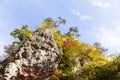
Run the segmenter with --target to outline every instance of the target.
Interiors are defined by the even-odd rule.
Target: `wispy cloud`
[[[90,1],[92,5],[93,6],[102,8],[106,8],[110,7],[110,3],[106,2],[103,0],[90,0]]]
[[[115,53],[114,52],[116,53],[120,52],[120,24],[118,23],[116,24],[115,24],[111,26],[107,27],[109,26],[103,26],[101,27],[96,35],[97,38],[100,43],[105,47],[109,49],[109,52]]]
[[[90,16],[81,14],[80,12],[74,9],[71,9],[70,12],[76,16],[81,20],[91,20],[93,18],[91,17]]]
[[[92,17],[85,15],[83,16],[81,16],[80,19],[83,20],[91,20],[92,18]]]

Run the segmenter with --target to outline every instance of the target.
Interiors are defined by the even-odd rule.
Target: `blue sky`
[[[97,41],[101,43],[103,47],[107,48],[109,49],[108,53],[111,54],[113,53],[116,54],[120,52],[120,9],[119,10],[120,7],[119,2],[120,4],[120,0],[0,0],[0,52],[3,53],[4,53],[4,49],[3,48],[4,45],[11,44],[15,39],[10,36],[10,32],[11,32],[17,27],[21,28],[20,27],[25,24],[28,24],[30,29],[33,30],[35,30],[40,22],[42,22],[45,18],[50,17],[54,19],[56,19],[60,16],[66,19],[67,21],[66,25],[60,27],[63,33],[67,31],[67,29],[71,26],[78,26],[81,35],[80,40],[87,43],[92,44]]]

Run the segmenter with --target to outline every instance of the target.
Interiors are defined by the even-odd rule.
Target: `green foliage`
[[[8,53],[9,56],[14,56],[17,52],[22,44],[21,42],[14,41],[13,43],[8,45],[9,46],[4,46],[5,52]]]
[[[60,80],[75,80],[76,77],[74,73],[70,72],[66,74],[64,73],[60,74],[59,77]]]
[[[66,24],[66,20],[61,17],[58,17],[58,19],[55,23],[55,27],[59,27],[61,25],[59,24],[64,24],[65,25]]]
[[[60,80],[56,75],[52,75],[49,79],[50,80]]]
[[[101,44],[98,42],[96,42],[94,43],[94,47],[95,47],[100,50],[100,54],[105,52],[109,49],[105,49],[104,47],[101,47]]]
[[[56,41],[58,47],[61,48],[62,48],[63,44],[64,44],[64,40],[65,40],[64,36],[57,32],[58,31],[54,28],[52,28],[52,30],[54,34],[53,34]]]
[[[85,80],[97,80],[97,79],[99,80],[99,75],[94,75],[96,74],[98,69],[96,68],[99,67],[100,67],[106,64],[107,64],[108,60],[107,59],[103,54],[99,54],[101,50],[99,50],[101,49],[93,46],[94,45],[89,45],[81,42],[77,39],[76,35],[71,32],[73,32],[77,33],[78,32],[77,28],[73,28],[71,27],[69,32],[68,33],[70,34],[65,34],[63,35],[57,32],[58,31],[54,28],[52,28],[54,33],[54,37],[58,46],[58,47],[63,49],[63,54],[60,60],[59,66],[58,67],[58,71],[60,71],[60,74],[59,75],[55,75],[61,80],[74,80],[78,78],[78,80],[79,80],[79,77],[83,78]],[[74,72],[73,70],[75,66],[76,67],[80,69],[79,70]],[[77,62],[76,59],[76,58],[78,58]],[[99,65],[101,66],[98,66]]]
[[[85,65],[82,69],[83,71],[81,75],[83,75],[80,77],[84,76],[85,79],[90,80],[113,80],[113,78],[116,78],[117,73],[118,75],[117,70],[117,66],[110,63],[107,63],[103,65],[102,62],[101,64],[97,65],[99,64],[93,64]],[[96,63],[101,63],[99,62],[98,62]]]
[[[9,44],[9,45],[4,47],[6,54],[7,52],[9,56],[11,56],[15,55],[21,46],[24,42],[32,37],[32,31],[31,31],[28,29],[28,25],[24,25],[21,29],[16,28],[12,33],[11,31],[11,35],[15,38],[19,39],[19,41],[15,41],[11,44]]]
[[[66,35],[73,35],[77,37],[79,37],[81,35],[77,32],[79,32],[78,27],[72,27],[74,26],[70,27],[68,33],[67,31]]]
[[[17,38],[21,41],[26,41],[26,40],[31,38],[32,36],[32,30],[31,32],[28,28],[28,25],[24,25],[21,29],[16,28],[12,33],[11,31],[11,35],[15,38]]]
[[[120,80],[120,56],[112,58],[110,62],[107,57],[103,54],[106,50],[105,48],[101,47],[101,45],[97,42],[93,45],[84,43],[79,40],[78,39],[79,34],[78,33],[78,28],[76,27],[70,27],[68,32],[66,34],[62,34],[55,28],[57,27],[61,24],[65,24],[66,22],[66,20],[60,17],[59,16],[58,21],[54,22],[55,21],[51,19],[53,18],[48,18],[44,20],[41,24],[42,27],[36,30],[37,31],[43,31],[48,28],[52,29],[54,35],[53,35],[58,47],[58,48],[62,50],[63,54],[60,54],[60,60],[58,65],[58,69],[54,71],[52,76],[51,76],[49,80]],[[7,46],[9,47],[5,47],[8,54],[12,56],[13,55],[17,52],[22,44],[21,43],[31,38],[32,36],[32,32],[28,30],[28,26],[26,25],[20,29],[16,28],[11,34],[14,38],[18,38],[20,42],[16,43],[12,43],[14,44]],[[74,69],[77,68],[76,70]]]

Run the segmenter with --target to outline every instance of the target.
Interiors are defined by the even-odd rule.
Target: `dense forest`
[[[120,56],[111,56],[108,58],[105,54],[106,49],[102,47],[101,47],[100,43],[96,42],[92,45],[93,44],[87,44],[79,40],[80,35],[77,27],[73,27],[75,26],[69,28],[68,32],[64,33],[64,34],[59,31],[58,28],[61,24],[61,26],[65,25],[66,21],[66,20],[60,17],[55,22],[53,19],[49,18],[45,19],[41,24],[41,25],[36,31],[32,31],[28,29],[28,25],[24,25],[21,29],[17,28],[12,32],[11,31],[11,35],[15,38],[16,38],[16,42],[15,40],[11,45],[5,46],[5,51],[9,56],[10,57],[14,56],[20,48],[24,43],[26,41],[32,38],[33,34],[33,33],[38,32],[44,31],[45,29],[49,28],[53,31],[54,35],[54,38],[59,49],[60,53],[59,57],[59,61],[57,69],[51,72],[51,76],[50,76],[49,80],[120,80]],[[1,70],[5,67],[2,65],[0,66]],[[20,79],[19,79],[17,80],[22,80]]]

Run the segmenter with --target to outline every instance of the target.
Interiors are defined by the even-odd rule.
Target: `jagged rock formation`
[[[47,80],[47,76],[48,78],[50,74],[48,73],[50,72],[56,69],[57,69],[58,63],[59,50],[58,49],[55,41],[54,38],[52,30],[49,28],[47,28],[47,29],[40,32],[35,32],[33,33],[33,37],[29,40],[26,41],[19,50],[13,58],[14,59],[10,62],[7,62],[6,66],[5,67],[3,79],[8,80]],[[21,77],[22,79],[18,78]]]

